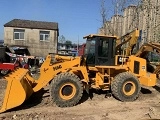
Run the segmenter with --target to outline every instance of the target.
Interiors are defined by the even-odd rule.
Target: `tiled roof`
[[[56,30],[58,30],[58,23],[54,22],[50,22],[40,21],[26,20],[18,19],[14,19],[4,25],[4,27],[15,27],[24,28],[39,29]]]

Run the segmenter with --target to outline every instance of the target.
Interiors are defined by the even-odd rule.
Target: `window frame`
[[[16,40],[25,40],[25,29],[14,29],[13,32],[13,39]],[[19,33],[17,34],[19,34],[19,39],[17,39],[15,38],[15,34]],[[23,38],[21,38],[21,34],[23,33]],[[17,31],[16,32],[16,30],[17,30]],[[18,30],[19,30],[19,31],[18,32]]]
[[[99,45],[98,48],[99,46],[98,51],[98,56],[100,59],[100,57],[104,58],[109,57],[109,39],[100,39],[99,41]],[[100,48],[100,49],[99,50],[99,48]]]
[[[40,41],[49,41],[50,38],[50,31],[42,30],[39,31],[39,39]],[[41,35],[43,36],[43,40],[41,40]],[[46,39],[46,35],[48,35],[48,39]],[[48,32],[48,34],[45,33],[45,32]],[[43,33],[44,32],[44,33]]]

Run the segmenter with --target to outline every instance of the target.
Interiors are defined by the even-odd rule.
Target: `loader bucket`
[[[4,94],[4,98],[2,102],[2,107],[1,105],[0,113],[4,112],[9,109],[14,108],[22,104],[26,99],[30,97],[33,92],[33,91],[30,81],[25,77],[28,73],[28,70],[26,69],[20,68],[11,73],[7,76],[5,78],[7,82],[7,86]]]

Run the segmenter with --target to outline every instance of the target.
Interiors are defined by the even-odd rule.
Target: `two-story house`
[[[38,21],[28,20],[14,19],[4,25],[4,44],[8,46],[16,46],[14,45],[23,46],[27,46],[28,49],[31,55],[38,56],[47,57],[45,56],[49,53],[57,53],[57,46],[58,38],[59,34],[58,23],[54,22],[50,22]]]

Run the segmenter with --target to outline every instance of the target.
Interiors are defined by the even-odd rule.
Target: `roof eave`
[[[24,28],[35,29],[39,29],[52,30],[60,30],[57,28],[50,29],[46,28],[40,28],[30,27],[26,27],[16,26],[4,25],[4,27],[9,27],[20,28]]]

